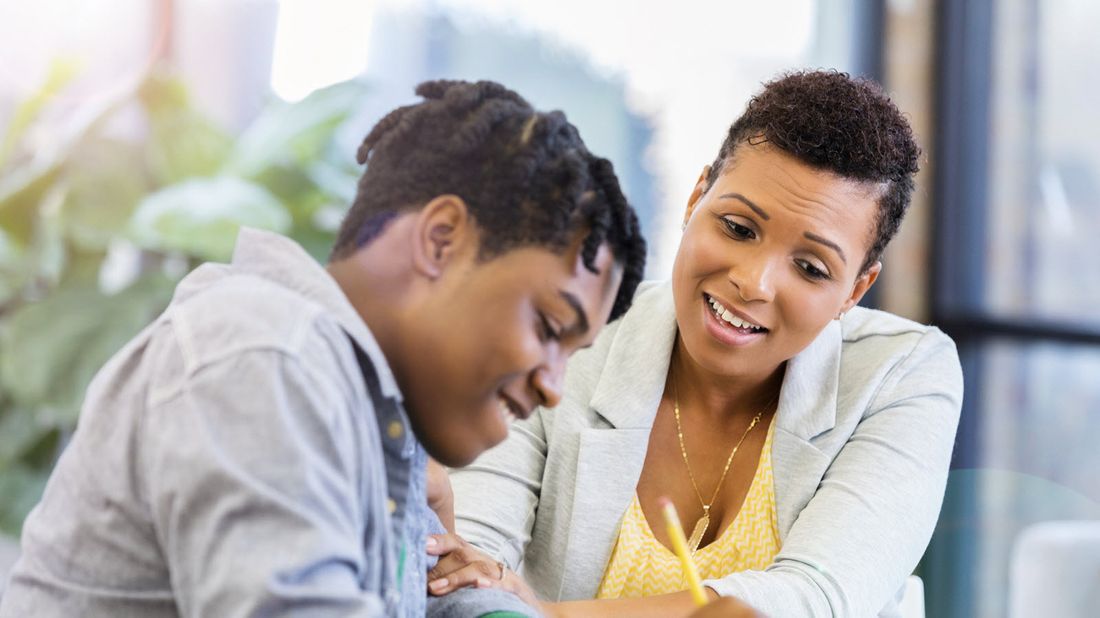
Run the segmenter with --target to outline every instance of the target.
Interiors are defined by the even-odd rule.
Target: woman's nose
[[[774,274],[774,267],[771,259],[761,258],[743,260],[731,267],[728,274],[729,279],[737,290],[742,300],[746,302],[762,301],[767,302],[773,300],[775,293],[773,284]]]

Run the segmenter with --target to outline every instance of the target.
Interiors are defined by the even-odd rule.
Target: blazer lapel
[[[561,558],[563,567],[561,587],[558,594],[560,600],[594,598],[597,592],[617,537],[623,516],[632,499],[644,461],[649,435],[648,429],[639,428],[618,430],[588,428],[581,434],[573,501],[567,544]]]
[[[648,431],[663,393],[673,345],[677,331],[671,288],[667,282],[647,289],[636,297],[632,310],[623,316],[607,355],[599,381],[596,385],[589,406],[616,428],[644,428]]]
[[[577,458],[573,500],[566,546],[561,557],[563,568],[559,599],[593,598],[596,594],[618,534],[622,518],[635,492],[645,458],[651,428],[663,391],[676,330],[675,315],[670,286],[665,282],[643,291],[635,299],[634,308],[623,317],[617,329],[589,404],[590,408],[607,421],[610,427],[587,428],[581,432]]]
[[[828,458],[811,443],[811,439],[835,427],[842,339],[841,325],[833,320],[807,348],[788,362],[781,391],[772,450],[773,479],[778,521],[781,538],[785,538],[798,514],[813,495],[829,462]]]

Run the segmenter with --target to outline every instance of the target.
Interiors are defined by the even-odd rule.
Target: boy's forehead
[[[569,245],[562,247],[535,245],[527,245],[510,249],[490,259],[489,262],[497,262],[497,266],[516,271],[527,271],[540,276],[537,280],[554,280],[562,278],[551,275],[560,275],[567,279],[574,278],[599,277],[619,266],[608,243],[601,243],[592,259],[587,262],[584,257],[583,239],[578,239]]]

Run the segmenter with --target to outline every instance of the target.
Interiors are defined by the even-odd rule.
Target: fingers
[[[468,546],[467,542],[456,534],[441,534],[437,535],[428,535],[426,543],[426,550],[429,555],[441,556],[458,550]]]
[[[457,589],[472,586],[482,588],[497,587],[514,592],[508,582],[499,579],[501,570],[499,564],[482,561],[476,561],[448,573],[443,577],[432,580],[429,573],[430,581],[428,585],[430,593],[437,596],[444,595]]]
[[[427,550],[429,554],[441,556],[436,565],[428,571],[428,581],[437,580],[448,576],[452,573],[473,564],[482,564],[481,571],[499,579],[500,569],[497,562],[456,535],[449,534],[429,536]]]
[[[429,582],[438,579],[446,577],[451,573],[459,570],[473,563],[479,562],[479,560],[472,560],[465,550],[458,550],[440,558],[437,564],[428,571],[427,578]],[[496,564],[489,561],[492,564]]]
[[[520,577],[486,554],[477,549],[455,534],[430,535],[427,544],[427,553],[441,557],[436,565],[428,571],[429,591],[432,595],[440,596],[461,588],[471,586],[482,588],[499,588],[517,595],[523,600],[534,607],[538,607],[538,601],[534,593]]]
[[[483,589],[492,588],[499,589],[514,594],[530,606],[536,608],[543,607],[534,592],[521,577],[504,567],[504,579],[500,578],[502,566],[498,563],[489,565],[483,562],[476,562],[451,573],[446,577],[429,583],[429,592],[437,597],[461,588],[470,586]]]

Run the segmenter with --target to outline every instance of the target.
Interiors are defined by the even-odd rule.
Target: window
[[[992,618],[1008,614],[1011,545],[1022,528],[1042,520],[1100,518],[1100,486],[1094,474],[1100,467],[1100,451],[1089,437],[1100,435],[1100,347],[1100,270],[1096,266],[1096,237],[1100,230],[1100,129],[1093,112],[1100,95],[1100,43],[1093,34],[1100,17],[1100,7],[1086,0],[940,3],[939,110],[936,152],[937,241],[933,317],[960,344],[967,389],[955,458],[944,510],[924,566],[931,616]]]
[[[690,190],[702,169],[716,153],[726,130],[759,85],[781,71],[802,66],[827,67],[877,76],[879,3],[853,0],[826,3],[815,0],[784,0],[770,3],[652,2],[624,5],[573,0],[534,3],[515,0],[388,0],[365,6],[355,0],[329,3],[323,12],[306,0],[282,0],[272,78],[277,93],[293,97],[334,79],[314,65],[349,67],[348,56],[359,58],[373,91],[362,123],[367,127],[388,109],[414,101],[413,86],[427,78],[492,79],[514,88],[539,108],[565,110],[594,152],[611,159],[633,205],[638,209],[651,251],[648,267],[651,278],[668,276],[679,237],[679,219]],[[309,43],[318,28],[326,34],[323,47]],[[335,23],[361,23],[362,28],[331,27]]]

